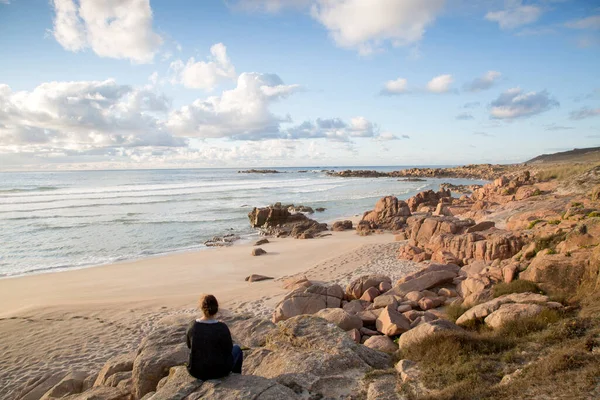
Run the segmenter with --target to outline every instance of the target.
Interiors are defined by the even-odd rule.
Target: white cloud
[[[536,22],[539,18],[543,11],[541,7],[534,5],[523,5],[522,0],[505,0],[505,10],[489,12],[484,16],[487,20],[498,23],[501,29],[513,29],[518,27]]]
[[[399,78],[395,80],[390,80],[385,83],[384,87],[381,92],[383,94],[392,95],[406,93],[408,92],[407,80],[403,78]]]
[[[53,23],[53,35],[63,48],[70,51],[80,51],[90,47],[98,56],[121,59],[128,59],[135,63],[150,63],[162,42],[162,38],[152,30],[152,11],[148,0],[108,0],[104,1],[88,0],[52,0],[55,15]]]
[[[307,121],[288,129],[283,132],[283,137],[290,139],[326,139],[338,142],[351,142],[352,139],[359,138],[371,138],[379,140],[396,140],[400,138],[389,132],[380,133],[380,127],[365,118],[366,117],[358,116],[351,119],[347,122],[339,118],[324,119],[318,118],[315,122]],[[404,135],[403,138],[409,138]]]
[[[519,88],[512,88],[501,94],[496,100],[491,103],[491,117],[497,119],[504,119],[508,120],[529,117],[550,110],[551,108],[558,107],[559,103],[555,99],[551,98],[547,91],[535,92],[529,92],[525,93]]]
[[[8,85],[0,85],[0,148],[5,151],[20,152],[52,151],[61,150],[77,153],[120,148],[148,146],[186,146],[186,140],[174,137],[164,130],[156,115],[166,113],[170,105],[169,99],[147,88],[136,89],[125,85],[119,85],[113,80],[100,81],[58,82],[43,83],[31,91],[13,92]]]
[[[600,108],[592,109],[587,107],[583,107],[583,108],[573,111],[570,114],[570,119],[574,120],[578,120],[593,117],[600,116]]]
[[[466,91],[473,92],[477,92],[489,89],[500,79],[502,73],[495,71],[487,71],[483,76],[479,77],[468,83],[464,87]]]
[[[212,138],[227,137],[235,139],[248,139],[255,140],[278,136],[280,123],[285,121],[289,121],[289,117],[278,117],[270,112],[269,107],[272,103],[284,98],[299,90],[299,85],[285,85],[277,75],[256,73],[242,73],[238,78],[236,88],[225,91],[219,96],[212,96],[205,99],[199,99],[190,104],[170,113],[167,123],[169,129],[181,136],[205,138]]]
[[[595,15],[579,19],[570,21],[564,24],[569,28],[587,30],[585,29],[596,30],[600,30],[600,15]]]
[[[435,77],[427,83],[426,89],[430,92],[435,93],[445,93],[450,91],[450,87],[453,82],[452,74],[446,74]]]
[[[390,43],[395,47],[413,44],[421,40],[427,27],[431,25],[442,10],[445,0],[380,0],[376,1],[368,0],[315,0],[311,8],[311,15],[328,29],[336,44],[345,48],[357,49],[361,54],[368,54],[378,50],[386,43]]]
[[[208,62],[200,61],[197,62],[192,56],[185,64],[182,60],[178,60],[171,63],[169,69],[172,83],[180,83],[188,88],[203,89],[209,91],[213,90],[220,82],[227,80],[232,80],[237,77],[235,69],[227,55],[227,50],[225,44],[219,43],[213,45],[210,49],[211,55]]]

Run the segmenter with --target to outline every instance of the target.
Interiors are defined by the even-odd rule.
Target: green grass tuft
[[[504,295],[514,293],[522,293],[526,292],[537,293],[543,293],[539,286],[533,282],[525,280],[518,279],[513,281],[509,283],[499,283],[494,286],[492,290],[494,298]]]

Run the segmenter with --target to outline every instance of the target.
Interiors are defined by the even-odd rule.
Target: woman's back
[[[188,370],[191,375],[202,380],[222,378],[231,372],[233,363],[232,349],[233,345],[230,332],[226,324],[213,320],[205,321],[198,320],[190,322],[187,332],[187,345],[191,348],[188,364]]]

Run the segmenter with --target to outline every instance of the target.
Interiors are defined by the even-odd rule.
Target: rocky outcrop
[[[343,220],[345,221],[336,221],[332,226],[331,230],[334,231],[340,231],[349,230],[353,229],[353,225],[352,221],[348,220]]]
[[[264,352],[251,354],[245,363],[253,366],[244,372],[274,380],[288,387],[306,391],[308,396],[319,394],[326,398],[343,398],[358,391],[359,380],[370,368],[391,368],[391,358],[380,352],[355,343],[348,334],[335,325],[315,316],[302,315],[294,317],[278,324],[276,330],[269,334]]]
[[[380,199],[376,204],[374,210],[365,212],[361,221],[368,222],[372,230],[373,229],[396,230],[402,228],[405,224],[407,218],[412,214],[407,203],[392,196],[387,196]]]
[[[208,247],[227,247],[233,245],[235,241],[240,240],[240,236],[233,234],[229,234],[221,237],[216,236],[211,239],[204,242],[204,245]]]
[[[550,291],[567,293],[569,294],[574,293],[582,282],[585,272],[589,265],[590,255],[589,251],[573,251],[566,254],[553,254],[547,250],[543,250],[534,257],[526,270],[520,273],[520,279],[528,280],[537,283],[543,288]]]
[[[238,171],[238,173],[253,174],[277,174],[282,172],[276,170],[262,169],[251,169],[249,170],[244,170]]]
[[[254,208],[248,215],[252,227],[256,228],[260,228],[263,234],[272,235],[280,237],[286,236],[290,236],[298,238],[302,235],[308,235],[315,236],[320,232],[327,230],[327,224],[320,223],[307,217],[302,213],[292,213],[284,206],[277,204],[263,208]]]
[[[355,299],[360,299],[363,294],[370,288],[378,288],[380,284],[384,282],[391,283],[391,279],[387,276],[383,275],[364,275],[350,282],[347,287],[345,292],[346,298],[350,300]]]
[[[139,399],[149,392],[154,391],[159,381],[169,373],[169,369],[174,366],[182,365],[187,361],[189,352],[184,341],[186,326],[169,326],[167,327],[161,327],[157,329],[144,338],[138,348],[137,355],[133,364],[133,393],[136,399]]]
[[[441,189],[437,192],[432,191],[434,190],[429,190],[421,192],[407,200],[408,206],[411,212],[417,212],[422,205],[434,208],[438,205],[442,199],[451,199],[451,192],[448,190]]]
[[[303,314],[313,314],[325,308],[337,308],[341,307],[342,298],[344,297],[343,289],[338,285],[333,285],[328,287],[317,285],[312,285],[306,288],[302,287],[288,294],[276,307],[273,314],[273,322],[285,320]]]
[[[505,173],[515,169],[515,166],[505,165],[479,164],[445,168],[411,168],[387,173],[373,170],[359,170],[333,171],[327,171],[328,175],[340,177],[360,177],[371,178],[376,177],[417,178],[459,178],[470,179],[493,180]]]

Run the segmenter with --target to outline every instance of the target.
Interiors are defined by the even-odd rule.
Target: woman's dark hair
[[[217,300],[214,296],[209,294],[204,296],[200,299],[199,305],[201,309],[205,316],[211,316],[215,315],[218,311],[218,304]]]

